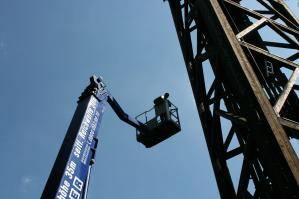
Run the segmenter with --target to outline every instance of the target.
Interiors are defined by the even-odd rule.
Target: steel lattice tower
[[[284,199],[299,198],[299,160],[289,139],[299,139],[299,102],[298,95],[299,85],[295,85],[299,70],[298,60],[299,56],[299,25],[298,20],[290,11],[282,0],[250,0],[250,5],[254,4],[259,5],[255,8],[248,8],[246,1],[234,0],[168,0],[188,73],[209,152],[221,198],[229,199],[240,198],[264,198],[268,199],[279,198]],[[239,172],[240,176],[236,189],[231,178],[232,172],[228,165],[228,160],[242,156],[242,166]],[[206,71],[209,66],[214,78],[210,84],[211,75],[207,76]],[[233,137],[237,139],[238,145],[231,149]],[[267,34],[262,34],[265,29]]]

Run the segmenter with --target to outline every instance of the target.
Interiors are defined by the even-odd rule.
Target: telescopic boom
[[[108,91],[101,78],[94,76],[90,77],[90,83],[79,98],[77,107],[52,169],[41,197],[43,199],[55,198],[56,199],[85,199],[87,195],[88,184],[92,165],[94,164],[95,154],[98,142],[97,136],[102,118],[108,102],[114,111],[121,120],[136,128],[137,132],[137,141],[141,142],[147,147],[153,146],[161,142],[179,131],[180,127],[177,112],[177,108],[171,109],[171,104],[167,97],[160,97],[155,100],[162,98],[154,107],[156,116],[149,121],[147,120],[143,123],[125,113],[118,103]],[[177,120],[174,122],[171,116],[175,111]],[[172,121],[176,128],[171,128]]]

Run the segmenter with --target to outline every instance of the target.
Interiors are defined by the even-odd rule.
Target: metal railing
[[[154,108],[153,106],[152,108],[136,116],[135,119],[140,121],[144,123],[145,124],[150,120],[157,118],[156,119],[159,124],[161,122],[160,115],[155,115]],[[180,121],[178,113],[178,108],[173,104],[169,101],[168,101],[170,105],[169,109],[170,117],[171,119],[179,125],[180,125]],[[153,114],[153,116],[151,117],[149,117],[149,114]]]

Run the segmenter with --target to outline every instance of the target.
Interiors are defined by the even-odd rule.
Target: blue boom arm
[[[176,115],[177,120],[171,119],[174,117],[173,110],[177,112],[177,108],[173,109],[169,108],[171,104],[167,99],[168,95],[159,97],[154,101],[155,105],[154,107],[156,116],[145,124],[129,116],[121,107],[118,103],[108,91],[101,78],[95,76],[91,76],[89,84],[79,98],[77,107],[60,149],[41,197],[41,199],[85,199],[86,197],[91,167],[94,162],[95,153],[98,141],[97,137],[101,121],[108,102],[114,111],[121,120],[134,127],[139,131],[137,135],[137,141],[149,148],[163,141],[181,130],[178,115]]]
[[[144,123],[142,123],[134,118],[133,118],[123,111],[123,110],[116,100],[110,95],[107,100],[109,104],[114,111],[121,120],[130,125],[134,127],[140,131],[144,131],[143,124]]]
[[[106,99],[105,99],[109,104],[113,110],[119,118],[121,120],[130,125],[134,127],[138,130],[142,132],[143,131],[145,131],[143,124],[143,123],[128,115],[121,107],[117,101],[106,89],[106,87],[101,77],[98,78],[95,76],[90,77],[91,85],[96,85],[98,90],[100,88],[101,88],[105,89],[108,94]],[[98,98],[98,97],[96,94],[96,96],[98,99],[99,100],[103,100]]]
[[[84,199],[86,195],[91,165],[93,164],[97,143],[97,135],[100,127],[100,123],[105,109],[108,102],[114,111],[121,120],[136,128],[142,133],[144,129],[142,123],[126,114],[117,102],[107,90],[101,78],[97,78],[95,75],[90,78],[90,83],[79,98],[78,105],[70,125],[64,139],[45,187],[41,197],[43,199],[48,199],[52,198],[59,199]]]

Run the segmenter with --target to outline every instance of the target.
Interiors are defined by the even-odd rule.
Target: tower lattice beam
[[[261,0],[249,1],[257,6],[250,9],[248,1],[230,0],[168,0],[191,84],[217,183],[221,198],[229,199],[240,198],[248,199],[253,198],[299,198],[299,159],[289,139],[299,139],[299,104],[298,93],[299,87],[297,78],[299,73],[298,59],[299,55],[299,25],[298,20],[290,11],[283,1],[275,0]],[[238,184],[234,186],[231,176],[238,172],[229,167],[228,161],[241,156],[242,162]],[[233,142],[236,137],[237,144]]]

